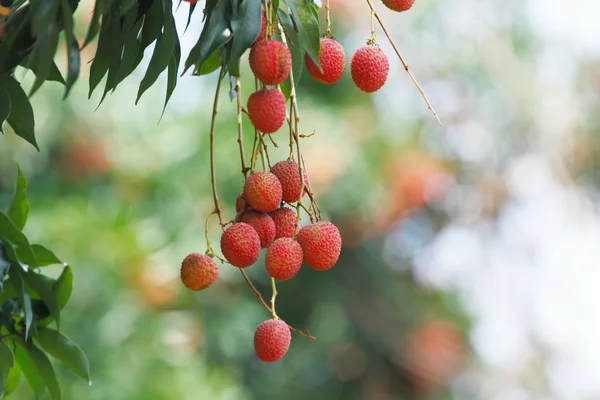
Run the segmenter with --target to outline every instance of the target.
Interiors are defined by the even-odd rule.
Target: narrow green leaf
[[[140,51],[138,41],[138,36],[143,25],[143,19],[138,19],[131,28],[124,27],[123,36],[124,36],[123,55],[119,68],[116,73],[116,78],[115,87],[125,79],[132,72],[134,64]]]
[[[47,81],[54,81],[62,84],[66,84],[65,80],[64,80],[58,67],[54,61],[51,63],[49,75],[46,78]],[[31,70],[37,77],[41,76],[39,71],[38,66],[30,56],[23,61],[22,66]]]
[[[176,33],[174,25],[167,21],[164,26],[164,32],[158,37],[157,42],[146,72],[139,86],[138,92],[135,104],[137,105],[143,93],[155,83],[159,76],[168,66],[173,53]],[[164,4],[165,15],[171,14],[172,4],[172,0],[163,0]]]
[[[9,372],[5,388],[4,394],[5,398],[15,391],[20,383],[21,371],[17,363]]]
[[[59,306],[61,310],[65,308],[69,301],[71,297],[73,286],[73,276],[71,268],[68,266],[66,266],[60,276],[52,286],[52,290],[58,300]]]
[[[93,92],[108,71],[110,64],[111,51],[114,38],[113,37],[113,32],[115,32],[115,26],[118,31],[119,19],[108,13],[103,19],[99,36],[96,54],[90,68],[89,85],[89,91],[88,98],[90,98]]]
[[[118,6],[114,6],[112,12],[112,22],[110,27],[110,31],[111,40],[109,52],[109,62],[108,75],[106,79],[104,91],[97,107],[99,107],[104,100],[109,91],[115,89],[117,85],[117,74],[120,67],[124,41],[124,36],[122,32],[123,21],[118,13]],[[127,21],[127,26],[131,26],[128,24],[133,24],[136,16],[136,10],[131,10],[124,19]]]
[[[299,41],[304,51],[306,51],[319,67],[320,69],[320,65],[318,57],[320,50],[320,39],[319,22],[313,12],[312,2],[309,0],[285,0],[289,7],[293,19],[298,30]]]
[[[8,215],[14,224],[19,230],[23,229],[26,223],[30,206],[26,195],[27,187],[27,181],[21,170],[19,165],[17,163],[17,178],[15,188],[15,192],[10,206],[8,211]]]
[[[29,332],[33,319],[33,313],[31,303],[31,298],[25,291],[24,283],[21,275],[16,272],[9,275],[9,281],[14,289],[17,295],[25,316],[25,339],[29,339]],[[15,272],[19,267],[14,268]]]
[[[164,13],[161,0],[153,0],[147,12],[144,17],[143,26],[139,38],[138,53],[134,63],[130,71],[130,74],[139,64],[143,58],[145,49],[158,38],[162,31],[164,23]]]
[[[2,87],[0,87],[0,133],[4,133],[3,129],[3,125],[5,121],[6,121],[10,114],[11,105],[10,101],[10,97],[7,91]]]
[[[227,65],[228,70],[235,67],[243,54],[256,40],[260,32],[262,24],[262,17],[261,0],[234,0],[231,22],[232,38],[232,44]]]
[[[59,264],[64,264],[52,251],[41,245],[37,244],[33,244],[31,247],[35,259],[31,259],[29,254],[21,248],[19,247],[16,249],[17,255],[20,261],[26,264],[31,265],[35,264],[38,267],[42,267],[50,265]]]
[[[58,328],[60,325],[60,307],[57,296],[53,291],[50,285],[42,279],[40,275],[31,270],[23,271],[18,268],[13,269],[18,273],[26,284],[38,294],[50,312],[52,316],[56,321]]]
[[[0,367],[0,398],[3,398],[5,393],[6,388],[8,384],[8,379],[10,368]]]
[[[45,384],[51,396],[52,400],[61,400],[62,396],[60,387],[54,370],[48,358],[45,354],[32,344],[27,344],[27,352],[32,362]]]
[[[52,329],[44,328],[40,328],[35,338],[46,352],[63,362],[75,375],[79,376],[88,382],[91,380],[88,359],[79,347],[69,339],[57,331]]]
[[[80,54],[79,45],[73,31],[74,26],[73,23],[73,12],[68,0],[61,0],[61,4],[65,36],[65,42],[67,54],[67,77],[64,98],[66,98],[72,86],[79,76],[80,68]]]
[[[161,120],[164,113],[167,105],[175,89],[177,83],[178,75],[178,71],[180,63],[181,57],[181,51],[180,42],[177,34],[175,34],[175,41],[174,46],[173,53],[169,62],[168,67],[168,77],[166,94],[165,101],[161,115]],[[171,19],[171,24],[173,25],[173,29],[175,29],[175,22],[172,16]]]
[[[191,3],[191,2],[189,3],[190,9],[189,7],[188,17],[184,31],[184,33],[186,32],[188,28],[191,21],[192,16],[197,4],[195,3]]]
[[[84,48],[93,40],[100,30],[100,19],[102,15],[103,11],[103,6],[104,0],[96,0],[92,16],[90,23],[82,49]]]
[[[50,75],[53,63],[54,56],[58,45],[59,33],[57,25],[51,21],[44,29],[43,35],[39,36],[31,53],[31,59],[36,69],[36,78],[32,87],[30,90],[29,97],[31,97],[42,85],[46,81]]]
[[[10,98],[11,108],[11,112],[7,120],[9,124],[18,136],[20,136],[39,150],[35,137],[35,130],[33,109],[26,94],[18,81],[14,77],[7,75],[0,75],[0,86],[3,86]]]
[[[44,380],[31,359],[25,347],[25,343],[21,341],[17,345],[15,353],[15,358],[20,369],[34,393],[36,398],[37,399],[41,397],[45,391],[46,387]]]
[[[22,248],[32,262],[30,265],[36,265],[35,257],[28,240],[26,236],[16,227],[12,221],[4,212],[0,211],[0,237],[5,239],[8,241],[13,243]],[[7,254],[14,262],[18,263],[20,260],[12,258],[15,250],[9,249],[9,243],[5,243]]]
[[[205,61],[218,49],[227,43],[231,38],[230,30],[231,6],[229,0],[218,0],[217,4],[210,13],[204,26],[198,41],[191,51],[185,63],[183,74],[193,65],[195,65],[195,73],[200,71]]]
[[[13,352],[5,340],[0,340],[0,368],[6,368],[11,369],[14,365],[14,356]]]

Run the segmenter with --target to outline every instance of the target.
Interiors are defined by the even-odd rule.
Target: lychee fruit
[[[249,96],[247,105],[248,115],[254,127],[259,131],[265,133],[273,133],[280,129],[284,124],[286,117],[286,99],[282,92],[278,89],[271,89],[265,88],[255,92]]]
[[[236,212],[238,213],[246,209],[247,207],[247,203],[244,198],[243,195],[243,193],[241,193],[237,196],[236,201]]]
[[[278,239],[284,237],[292,238],[295,233],[295,228],[297,219],[297,215],[295,211],[289,208],[285,207],[281,207],[269,213],[275,224],[276,230],[275,239]]]
[[[276,233],[276,226],[274,221],[268,214],[253,210],[248,210],[242,214],[239,221],[249,224],[255,229],[259,236],[261,245],[261,248],[266,248],[274,241]]]
[[[278,208],[281,202],[283,192],[281,183],[273,173],[269,172],[256,172],[248,177],[245,183],[243,192],[244,198],[246,201],[253,209],[264,212],[270,212]]]
[[[208,288],[215,280],[218,274],[218,267],[214,260],[209,256],[196,253],[192,253],[184,258],[181,266],[180,275],[182,281],[185,286],[191,290],[198,291]]]
[[[392,10],[399,12],[401,12],[409,10],[413,5],[415,1],[416,0],[382,0],[385,6]]]
[[[283,82],[289,75],[291,68],[291,54],[286,44],[276,40],[266,40],[257,43],[251,48],[249,59],[251,69],[255,76],[266,85],[277,85]]]
[[[322,68],[322,73],[316,64],[307,53],[305,56],[305,61],[307,69],[311,76],[317,81],[324,84],[333,84],[340,80],[344,74],[346,62],[346,56],[343,48],[340,43],[333,39],[327,38],[320,38],[320,46],[319,61]]]
[[[221,251],[228,262],[237,267],[244,268],[254,264],[259,258],[261,246],[260,238],[257,232],[251,225],[242,222],[238,222],[227,228],[221,237]]]
[[[300,179],[299,167],[298,163],[292,160],[288,160],[286,161],[281,161],[272,166],[271,171],[279,180],[281,183],[283,191],[282,199],[288,203],[295,202],[300,199],[300,195],[302,183]],[[305,187],[308,187],[308,175],[304,168],[303,172]]]
[[[326,270],[335,265],[340,255],[342,243],[340,233],[337,227],[329,221],[321,221],[303,227],[298,233],[297,239],[304,253],[304,261],[311,267],[317,270]]]
[[[383,51],[377,46],[369,45],[360,48],[353,54],[350,65],[352,78],[357,87],[363,91],[369,93],[379,90],[386,82],[389,70],[389,62],[387,57]]]
[[[286,280],[292,278],[301,268],[303,260],[303,252],[301,247],[298,242],[290,238],[280,238],[276,240],[268,247],[265,258],[265,264],[267,271],[271,277],[280,280]]]
[[[270,319],[260,324],[255,331],[254,342],[255,351],[259,359],[265,362],[274,362],[280,360],[288,351],[291,340],[291,332],[288,326],[284,321],[277,319]]]
[[[262,11],[261,28],[261,29],[259,34],[257,38],[254,43],[255,44],[257,43],[265,40],[266,30],[266,20],[264,10]]]

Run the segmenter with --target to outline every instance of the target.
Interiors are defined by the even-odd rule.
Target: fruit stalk
[[[217,192],[215,168],[214,142],[215,128],[218,104],[219,95],[222,81],[225,73],[225,66],[223,65],[220,71],[216,89],[211,120],[210,137],[210,157],[211,179],[212,191],[214,203],[214,212],[217,214],[222,230],[224,226],[219,205],[219,201]]]
[[[242,172],[246,178],[248,170],[246,166],[243,141],[242,111],[241,92],[241,78],[237,76],[235,88],[237,101],[237,113],[238,135],[238,141],[240,153]]]
[[[426,95],[424,91],[421,87],[412,73],[408,65],[400,53],[397,47],[392,39],[379,15],[375,9],[371,0],[366,0],[373,14],[377,20],[388,40],[389,41],[407,73],[425,101],[429,109],[430,109],[437,121],[440,126],[442,125],[441,120],[432,106]]]

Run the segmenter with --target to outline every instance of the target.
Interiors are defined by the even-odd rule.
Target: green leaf
[[[5,391],[8,384],[8,378],[10,370],[11,369],[7,368],[0,367],[0,397],[4,398]]]
[[[93,92],[108,71],[110,64],[112,45],[115,38],[113,38],[114,32],[119,30],[119,19],[109,14],[108,14],[103,18],[95,57],[90,68],[89,85],[89,91],[88,98],[90,98]]]
[[[10,114],[11,105],[10,101],[10,97],[7,91],[2,87],[0,87],[0,133],[4,133],[3,126],[4,123],[7,119]]]
[[[65,42],[67,54],[67,65],[68,63],[66,84],[64,98],[66,98],[72,86],[79,76],[80,66],[80,52],[78,43],[73,31],[73,12],[69,4],[68,0],[61,0],[61,4],[65,36]]]
[[[35,65],[36,71],[36,78],[29,94],[30,98],[34,94],[49,77],[52,69],[54,55],[55,55],[58,44],[59,34],[58,28],[55,23],[51,22],[45,26],[44,30],[39,30],[44,34],[39,36],[30,55],[32,64]]]
[[[26,349],[29,356],[39,375],[43,380],[51,396],[52,400],[61,400],[62,396],[60,387],[54,370],[48,358],[45,354],[32,344],[28,343]]]
[[[42,396],[46,388],[44,380],[31,359],[25,347],[25,342],[19,341],[15,353],[15,358],[20,369],[34,393],[37,400]]]
[[[180,64],[181,56],[181,50],[179,38],[177,34],[175,34],[175,41],[174,46],[173,53],[169,62],[168,67],[168,75],[167,88],[164,106],[161,116],[161,120],[164,113],[167,105],[175,89],[177,83],[178,73],[178,69]],[[175,31],[175,21],[171,15],[171,23]]]
[[[17,294],[11,283],[8,281],[6,282],[5,282],[0,293],[0,306],[4,304],[8,299],[17,297]]]
[[[44,328],[40,328],[35,338],[46,352],[63,362],[74,374],[81,377],[89,383],[91,379],[90,375],[88,359],[79,347],[69,339],[57,331],[52,329]]]
[[[28,98],[20,84],[14,77],[7,75],[0,75],[0,86],[3,86],[9,96],[11,105],[11,112],[7,120],[9,124],[18,136],[20,136],[39,150],[35,137],[35,130],[33,110]]]
[[[9,281],[14,289],[17,295],[25,316],[25,339],[29,338],[29,332],[33,319],[33,313],[31,303],[31,298],[25,291],[24,283],[22,278],[17,272],[9,274]],[[15,267],[14,269],[15,271],[20,267]]]
[[[26,284],[38,294],[50,312],[52,316],[56,321],[58,328],[60,325],[60,307],[57,296],[54,292],[49,284],[45,281],[44,281],[40,275],[30,270],[26,272],[18,268],[14,268]]]
[[[103,6],[104,0],[96,0],[91,20],[82,49],[86,47],[95,37],[98,33],[100,29],[100,18],[102,14],[103,10]]]
[[[61,74],[60,70],[53,60],[51,67],[50,65],[50,70],[49,74],[46,78],[47,81],[54,81],[60,83],[64,85],[65,81]],[[32,61],[34,61],[31,56],[26,58],[22,65],[22,66],[31,70],[37,77],[41,76],[37,65]]]
[[[37,244],[34,244],[30,246],[35,258],[33,260],[28,252],[19,247],[16,249],[17,255],[20,261],[26,264],[30,265],[34,265],[38,267],[42,267],[50,265],[59,264],[64,264],[52,251],[41,245]]]
[[[231,9],[231,3],[227,0],[218,0],[217,4],[209,15],[201,33],[199,40],[192,49],[186,61],[183,73],[187,71],[191,65],[195,65],[195,69],[194,73],[198,73],[201,69],[204,63],[215,51],[223,46],[231,39],[231,35],[226,33],[230,29]]]
[[[159,76],[168,66],[172,56],[175,43],[175,36],[177,35],[174,24],[169,21],[167,21],[164,26],[164,32],[158,37],[156,45],[147,70],[140,84],[135,104],[137,104],[145,91],[155,83]],[[162,0],[164,5],[165,15],[171,14],[172,4],[172,0]]]
[[[4,394],[5,398],[16,390],[20,382],[21,372],[20,367],[16,364],[9,372],[5,388]]]
[[[195,3],[189,3],[190,6],[188,14],[188,17],[184,31],[184,33],[186,32],[188,28],[191,21],[192,16],[197,4]]]
[[[108,75],[106,79],[104,90],[98,106],[99,107],[106,97],[109,91],[115,89],[117,84],[117,74],[120,67],[124,41],[124,36],[122,33],[122,26],[129,26],[133,23],[136,16],[136,10],[133,10],[126,15],[123,22],[120,16],[118,9],[118,5],[115,5],[111,13],[112,22],[110,28],[110,34],[111,40],[109,52],[109,62]]]
[[[26,223],[30,206],[26,196],[27,186],[27,181],[21,170],[19,165],[17,163],[17,177],[15,191],[11,204],[8,211],[8,215],[14,224],[19,230],[23,229]]]
[[[203,64],[200,70],[197,75],[206,75],[218,70],[221,66],[220,50],[216,50]]]
[[[320,39],[319,22],[315,15],[311,0],[285,0],[289,7],[293,19],[298,30],[299,40],[303,50],[307,52],[317,65],[321,69],[318,57],[320,50]]]
[[[14,365],[14,356],[13,352],[9,346],[8,345],[6,341],[2,340],[0,340],[0,368],[6,368],[11,369]]]
[[[36,265],[35,257],[32,249],[26,236],[16,227],[12,221],[4,212],[0,211],[0,237],[11,243],[4,242],[6,251],[9,258],[16,263],[20,262],[10,244],[13,243],[22,248],[32,262],[30,265]]]
[[[150,7],[145,15],[142,30],[139,39],[138,54],[130,72],[132,72],[139,64],[143,58],[145,49],[158,38],[162,31],[164,23],[164,13],[161,0],[153,0]]]
[[[232,37],[231,48],[227,65],[227,69],[230,70],[236,66],[240,58],[243,54],[257,39],[261,29],[262,23],[262,18],[261,0],[234,0],[231,22]]]
[[[68,266],[66,266],[60,276],[52,286],[52,290],[58,300],[58,303],[61,310],[65,308],[69,301],[71,297],[73,286],[73,276],[71,268]]]
[[[142,27],[144,22],[143,19],[139,19],[131,28],[124,27],[123,36],[124,36],[123,49],[123,56],[119,68],[116,73],[116,78],[115,87],[120,83],[133,71],[136,60],[140,51],[138,43],[138,36]]]

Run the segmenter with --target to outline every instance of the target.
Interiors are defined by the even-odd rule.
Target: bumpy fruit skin
[[[365,46],[360,48],[353,54],[350,65],[351,67],[351,75],[354,82],[358,88],[365,92],[370,93],[374,92],[380,89],[386,82],[389,70],[389,62],[387,57],[379,47],[373,46]]]
[[[413,5],[415,1],[416,0],[382,0],[385,6],[392,10],[399,12],[401,12],[409,10]]]
[[[283,191],[282,199],[288,203],[295,202],[300,199],[300,195],[302,182],[301,183],[298,163],[292,160],[285,161],[281,161],[272,166],[271,171],[279,180],[281,183]],[[308,187],[308,176],[304,168],[303,171],[305,186]]]
[[[256,43],[252,48],[250,53],[249,60],[251,69],[256,77],[258,79],[267,85],[277,85],[283,82],[289,75],[291,68],[291,54],[286,44],[276,40],[268,40]]]
[[[244,186],[243,194],[246,201],[253,209],[264,212],[270,212],[278,208],[281,202],[283,192],[281,183],[273,173],[269,172],[257,172],[248,177]]]
[[[256,329],[254,337],[254,343],[255,351],[259,359],[265,362],[274,362],[280,360],[288,351],[291,340],[291,333],[289,328],[285,322],[281,320],[272,319],[263,322]]]
[[[233,265],[240,268],[245,268],[255,263],[259,257],[261,248],[259,235],[253,227],[248,224],[242,222],[238,222],[226,229],[221,237],[221,250],[225,258]]]
[[[285,121],[286,115],[286,100],[281,90],[264,88],[250,95],[247,102],[248,115],[254,127],[261,132],[266,133],[271,133],[275,132],[281,128]]]
[[[278,280],[286,280],[292,278],[301,268],[303,260],[303,252],[301,247],[298,242],[290,238],[280,238],[276,240],[268,247],[265,258],[265,266],[270,276]]]
[[[342,243],[339,231],[335,225],[327,221],[322,221],[303,227],[298,233],[297,239],[304,253],[304,261],[311,267],[317,270],[327,270],[334,266],[340,255]]]
[[[276,228],[275,223],[269,215],[265,213],[253,210],[248,210],[240,216],[240,221],[249,224],[255,229],[259,236],[261,245],[261,248],[266,248],[274,241],[276,233]]]
[[[340,80],[344,74],[346,62],[346,56],[343,47],[336,40],[327,38],[320,38],[320,48],[319,61],[324,72],[320,71],[316,63],[312,60],[308,54],[305,55],[305,61],[307,69],[311,76],[317,81],[324,84],[333,84]]]
[[[243,195],[243,193],[240,193],[236,199],[236,212],[238,213],[242,211],[247,208],[247,203],[244,198]]]
[[[188,289],[196,291],[202,290],[207,288],[214,282],[218,275],[218,267],[214,260],[206,255],[196,253],[192,253],[186,256],[181,265],[180,276],[183,283]]]
[[[275,224],[276,228],[275,240],[283,237],[292,238],[295,233],[295,227],[297,219],[297,215],[295,211],[289,208],[285,207],[281,207],[269,213]]]

